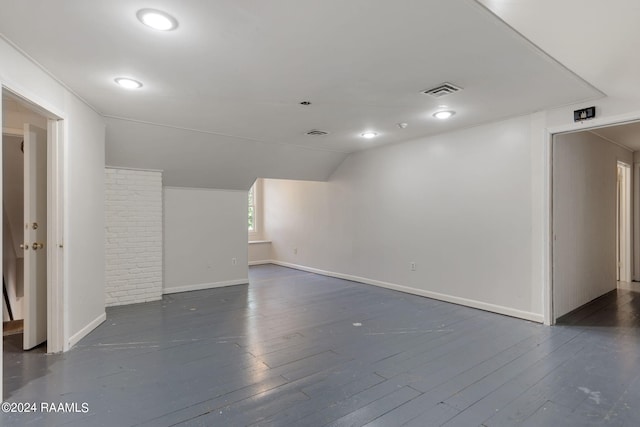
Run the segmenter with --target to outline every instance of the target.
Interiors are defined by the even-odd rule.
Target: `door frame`
[[[47,276],[47,353],[58,353],[66,350],[64,328],[64,316],[65,310],[64,291],[65,287],[64,266],[64,155],[63,147],[64,143],[64,120],[48,118],[47,126],[47,217]]]
[[[543,310],[544,324],[549,325],[555,324],[557,319],[554,312],[553,297],[554,292],[553,273],[553,198],[553,140],[555,135],[582,131],[593,130],[600,128],[627,124],[640,121],[640,110],[630,113],[594,119],[584,122],[579,122],[545,128],[545,138],[543,143],[544,169],[544,193],[543,208],[544,212],[543,225]],[[635,251],[640,249],[640,239],[638,239],[640,231],[640,212],[636,208],[640,206],[640,197],[632,197],[631,203],[634,208],[631,224],[633,240],[630,257],[635,260]],[[632,270],[631,277],[635,279],[640,273],[640,262],[634,261],[631,265]],[[631,181],[631,195],[635,194],[636,185],[640,185],[640,178],[636,172]],[[632,170],[640,173],[640,166],[634,164]]]
[[[634,163],[632,166],[632,173],[631,194],[632,192],[631,202],[633,207],[631,217],[631,229],[632,243],[631,256],[632,260],[630,264],[631,269],[631,281],[640,281],[640,260],[638,255],[640,255],[640,197],[634,197],[634,190],[640,189],[640,163]]]
[[[631,175],[633,166],[621,161],[617,161],[617,166],[622,172],[622,187],[618,189],[617,214],[617,258],[616,262],[621,259],[621,264],[617,266],[618,281],[631,282],[633,278],[632,271],[632,242],[633,238],[632,227],[632,217],[633,213],[632,206],[632,182]]]
[[[64,205],[65,170],[64,160],[65,148],[64,115],[42,102],[34,95],[5,83],[0,82],[0,89],[3,95],[6,93],[22,102],[26,102],[33,111],[47,118],[47,197],[48,207],[47,220],[48,224],[47,233],[47,353],[55,353],[67,350],[68,346],[65,342],[65,299],[66,279],[64,275]],[[2,157],[0,152],[0,185],[2,182]],[[2,104],[0,101],[0,125],[2,125]],[[2,227],[0,227],[0,238],[2,238]],[[0,371],[3,363],[0,358]],[[16,128],[6,130],[15,132]],[[0,246],[0,257],[3,250]],[[0,316],[3,309],[0,305]],[[0,351],[3,345],[0,341]],[[0,272],[4,267],[0,265]]]

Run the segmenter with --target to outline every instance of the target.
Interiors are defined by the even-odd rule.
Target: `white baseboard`
[[[540,323],[544,323],[544,319],[543,315],[479,301],[430,291],[413,288],[407,286],[361,277],[340,273],[333,272],[305,266],[276,260],[270,260],[269,263],[282,266],[318,274],[357,282],[430,298],[496,313]]]
[[[170,294],[190,291],[210,289],[244,284],[248,284],[249,282],[248,278],[241,279],[237,279],[233,280],[210,283],[198,284],[181,286],[177,287],[168,288],[164,288],[162,292],[164,294]]]
[[[83,338],[96,328],[98,326],[106,320],[106,313],[103,313],[100,315],[84,327],[79,331],[70,337],[68,341],[68,347],[64,351],[68,350],[76,344]]]
[[[249,261],[248,264],[249,266],[258,265],[269,264],[274,262],[271,260],[259,260],[257,261]]]

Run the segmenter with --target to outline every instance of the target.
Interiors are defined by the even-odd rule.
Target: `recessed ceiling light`
[[[443,120],[447,119],[451,117],[455,114],[455,112],[450,110],[446,110],[448,111],[439,111],[433,114],[433,117]]]
[[[374,137],[378,136],[378,132],[368,131],[361,134],[361,137],[368,139],[374,138]]]
[[[137,89],[142,87],[143,85],[142,83],[136,80],[130,78],[120,77],[115,79],[115,82],[122,87],[128,89]]]
[[[173,17],[165,12],[157,10],[151,9],[141,9],[136,14],[137,18],[144,24],[154,29],[162,31],[169,31],[177,28],[178,24],[177,20]]]

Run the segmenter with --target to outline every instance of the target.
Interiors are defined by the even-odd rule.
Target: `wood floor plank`
[[[333,377],[331,383],[326,382],[321,386],[315,385],[314,392],[311,396],[308,391],[304,389],[302,391],[313,399],[292,406],[284,409],[277,414],[254,425],[259,426],[287,426],[299,425],[299,420],[347,399],[385,381],[385,379],[375,374],[369,374],[352,377],[344,375],[337,382]],[[340,381],[346,377],[347,381]]]
[[[297,421],[297,425],[306,426],[323,426],[335,421],[340,418],[348,415],[360,409],[401,389],[403,386],[393,381],[386,380],[359,393],[342,400],[330,406],[323,408],[306,417],[302,418]]]
[[[362,426],[409,401],[420,395],[420,392],[405,386],[388,395],[350,413],[328,424],[329,427],[339,427],[347,425],[352,426]]]

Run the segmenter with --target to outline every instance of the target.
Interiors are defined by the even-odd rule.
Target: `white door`
[[[24,252],[24,326],[23,349],[30,350],[47,340],[47,256],[46,243],[47,229],[46,225],[47,215],[47,135],[45,130],[29,124],[25,124],[24,133],[24,243],[27,248]]]

